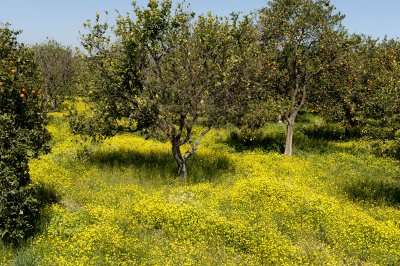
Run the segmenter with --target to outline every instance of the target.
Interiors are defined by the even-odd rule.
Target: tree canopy
[[[341,23],[344,17],[328,0],[275,0],[259,11],[246,15],[236,14],[223,18],[210,14],[197,16],[182,3],[173,8],[172,2],[167,0],[162,1],[150,0],[146,8],[142,8],[133,3],[133,11],[125,16],[119,14],[114,26],[101,22],[99,13],[95,20],[85,23],[86,33],[82,35],[82,43],[87,52],[85,60],[90,76],[87,94],[93,108],[88,120],[84,121],[82,116],[70,116],[74,132],[86,133],[97,138],[113,135],[121,131],[139,131],[147,137],[160,137],[170,141],[172,153],[177,163],[179,176],[184,179],[187,173],[186,165],[188,158],[196,152],[203,136],[213,127],[230,123],[250,132],[272,120],[282,119],[287,128],[285,154],[290,156],[293,151],[293,135],[297,117],[302,110],[312,110],[323,116],[326,121],[341,122],[345,130],[344,137],[348,137],[362,126],[364,131],[376,121],[377,114],[393,117],[385,125],[396,125],[398,110],[397,71],[397,41],[385,41],[380,42],[364,36],[349,35]],[[392,137],[398,126],[393,126],[391,131]]]
[[[30,181],[28,159],[48,150],[47,143],[50,137],[45,127],[47,121],[41,99],[39,70],[34,60],[32,51],[16,41],[19,31],[12,31],[8,24],[0,26],[0,238],[8,243],[17,244],[33,233],[36,220],[39,213],[38,203],[33,196],[34,191]]]

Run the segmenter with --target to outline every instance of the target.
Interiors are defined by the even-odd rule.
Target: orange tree
[[[359,35],[354,35],[347,37],[346,46],[337,65],[321,75],[318,83],[322,90],[312,95],[314,107],[327,121],[341,122],[345,130],[344,137],[350,137],[355,134],[381,139],[391,139],[395,137],[396,132],[399,128],[399,108],[400,104],[398,86],[400,82],[400,70],[399,65],[400,57],[398,41],[385,39],[380,42],[367,36]]]
[[[377,138],[389,139],[400,136],[400,92],[399,88],[400,84],[400,44],[398,40],[391,40],[385,39],[378,44],[377,44],[375,60],[372,62],[371,67],[374,66],[373,70],[365,86],[368,86],[371,97],[369,97],[366,106],[367,128],[365,129],[365,133],[370,136]]]
[[[173,157],[176,162],[180,179],[184,180],[187,175],[187,162],[196,152],[204,135],[212,128],[225,122],[231,113],[243,112],[235,107],[246,102],[248,90],[242,89],[242,75],[232,76],[253,54],[245,48],[246,44],[243,40],[248,36],[246,28],[251,30],[251,21],[246,20],[241,23],[230,23],[237,20],[234,16],[232,20],[215,17],[211,15],[200,16],[194,21],[194,15],[179,4],[174,11],[171,0],[162,1],[150,0],[146,9],[135,6],[133,14],[119,17],[114,28],[115,43],[107,35],[108,25],[99,23],[97,18],[96,23],[87,22],[89,32],[83,36],[83,45],[89,55],[87,59],[92,79],[92,88],[89,98],[98,111],[92,118],[90,122],[82,125],[82,119],[71,119],[74,131],[88,133],[97,137],[112,135],[121,130],[137,130],[148,136],[161,136],[169,140]],[[242,51],[240,59],[235,51]],[[250,72],[246,71],[245,76],[250,76]],[[252,66],[248,61],[245,65]]]
[[[365,111],[368,100],[371,98],[371,88],[373,77],[380,73],[379,65],[376,61],[378,52],[377,48],[376,41],[368,37],[357,35],[352,35],[343,39],[343,47],[340,58],[337,64],[332,67],[326,72],[320,74],[317,84],[322,90],[311,92],[310,98],[312,98],[312,109],[322,115],[326,121],[333,122],[338,122],[343,126],[344,130],[341,136],[343,138],[353,137],[359,135],[361,127],[365,125],[366,121]]]
[[[31,183],[29,174],[28,159],[33,156],[37,156],[41,152],[47,150],[46,143],[50,137],[45,128],[46,116],[42,108],[39,89],[39,79],[37,67],[34,61],[32,52],[22,44],[18,44],[16,36],[20,33],[10,29],[8,24],[0,26],[0,237],[5,243],[17,244],[34,232],[36,222],[39,214],[39,204],[34,195],[34,188]]]
[[[269,2],[269,6],[260,11],[260,20],[259,25],[262,37],[261,42],[264,48],[267,80],[266,89],[272,91],[271,96],[274,100],[275,106],[280,112],[287,127],[287,133],[285,149],[285,155],[291,155],[295,122],[300,111],[307,103],[311,94],[323,89],[318,85],[320,77],[323,73],[329,72],[333,65],[336,65],[341,57],[341,40],[345,33],[340,23],[343,17],[340,13],[335,13],[334,8],[328,0],[275,0]]]

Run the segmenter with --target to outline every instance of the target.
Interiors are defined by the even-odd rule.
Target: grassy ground
[[[391,159],[377,157],[366,152],[365,143],[361,141],[343,142],[312,139],[301,133],[295,140],[295,156],[288,158],[277,153],[282,147],[283,128],[279,125],[269,127],[259,142],[251,143],[252,151],[226,131],[211,131],[205,138],[197,154],[189,164],[189,178],[186,184],[179,183],[175,176],[175,165],[170,154],[170,144],[143,139],[134,135],[125,134],[119,135],[101,144],[82,143],[77,137],[71,136],[61,116],[55,114],[50,129],[54,138],[54,146],[51,153],[31,163],[31,178],[58,193],[60,201],[45,210],[42,232],[21,249],[16,251],[0,246],[0,264],[11,265],[249,265],[400,265],[400,162]]]

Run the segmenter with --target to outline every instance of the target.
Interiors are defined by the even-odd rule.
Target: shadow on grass
[[[400,206],[400,180],[393,181],[379,180],[363,180],[361,181],[346,187],[345,190],[350,198],[351,199],[357,201],[382,202],[386,203],[390,205],[395,205]]]
[[[336,124],[324,124],[320,125],[309,125],[300,127],[300,129],[304,135],[311,139],[326,140],[340,140],[344,138],[345,132],[343,128]]]
[[[348,140],[357,139],[361,137],[361,130],[359,127],[355,127],[347,131],[345,131],[344,127],[339,124],[331,123],[326,123],[319,125],[312,124],[314,125],[303,125],[299,128],[302,132],[305,135],[309,138],[323,140]]]
[[[108,151],[95,151],[88,155],[87,162],[94,165],[105,168],[116,167],[131,167],[138,171],[139,171],[141,178],[154,179],[158,177],[162,179],[168,179],[168,180],[177,176],[177,166],[173,158],[172,154],[164,152],[153,152],[143,153],[131,150],[122,150]],[[195,183],[210,181],[214,181],[226,172],[233,171],[233,167],[228,158],[222,155],[210,157],[200,154],[195,154],[188,160],[188,181]]]
[[[259,134],[255,137],[250,139],[249,138],[245,138],[236,132],[232,132],[228,138],[225,143],[232,147],[234,147],[236,151],[253,150],[261,150],[271,152],[283,153],[285,148],[286,134],[285,132],[280,132],[264,134],[263,135]],[[293,147],[298,155],[298,151],[316,153],[320,154],[325,153],[331,153],[337,151],[337,148],[329,143],[329,141],[324,139],[317,139],[311,138],[305,135],[300,128],[295,131],[293,138]]]
[[[52,204],[58,203],[60,200],[60,196],[59,196],[54,188],[49,186],[45,184],[39,183],[35,188],[35,197],[39,204],[39,207],[42,209]]]
[[[278,134],[273,134],[265,136],[257,136],[253,138],[248,138],[244,137],[237,132],[231,132],[225,143],[234,148],[236,151],[241,152],[241,151],[259,149],[261,150],[282,153],[284,152],[285,139],[285,135],[277,133]]]
[[[59,195],[54,188],[46,184],[40,183],[35,186],[34,198],[37,200],[39,212],[39,215],[36,220],[34,226],[34,236],[41,233],[45,231],[51,219],[51,215],[48,207],[54,204],[59,203],[61,199]]]
[[[306,155],[310,153],[315,154],[327,154],[339,152],[343,152],[353,154],[357,154],[360,152],[352,148],[346,148],[335,145],[335,142],[340,142],[344,131],[337,125],[329,125],[329,124],[320,126],[308,125],[305,126],[300,124],[295,130],[293,137],[293,144],[294,154],[299,155]],[[242,136],[239,131],[232,131],[228,137],[223,142],[239,152],[247,150],[260,150],[270,152],[284,153],[286,138],[286,132],[281,130],[277,131],[257,131],[252,138]]]

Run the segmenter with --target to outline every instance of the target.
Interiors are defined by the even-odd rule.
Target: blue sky
[[[13,28],[23,30],[20,40],[29,44],[45,41],[46,37],[53,38],[65,45],[79,46],[79,32],[83,29],[82,25],[86,19],[93,19],[97,11],[109,10],[112,15],[115,8],[124,13],[131,10],[131,0],[66,0],[62,1],[56,0],[0,0],[0,22],[10,22]],[[400,37],[400,17],[398,13],[400,9],[400,0],[331,0],[332,4],[336,6],[338,11],[346,15],[343,25],[351,32],[368,34],[376,38],[382,38],[386,35],[391,38]],[[226,15],[234,11],[246,12],[266,6],[267,0],[187,0],[191,5],[191,9],[197,13],[211,12],[218,15]],[[137,0],[138,5],[145,5],[148,0]],[[110,21],[113,18],[111,14]]]

